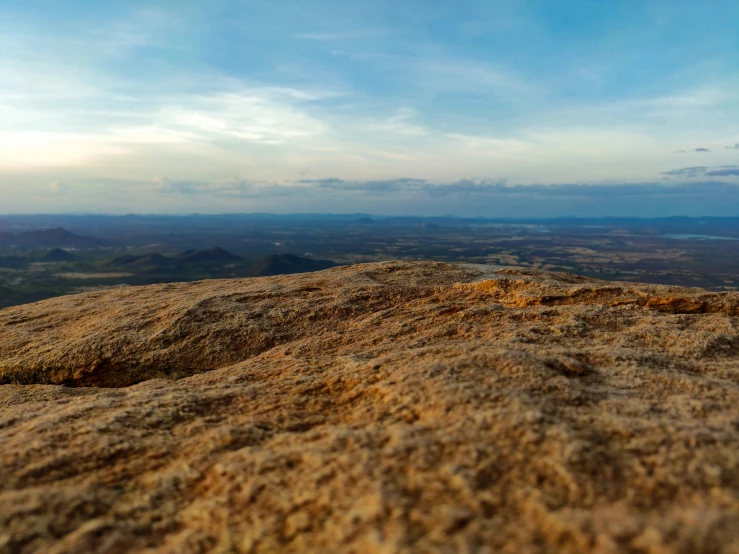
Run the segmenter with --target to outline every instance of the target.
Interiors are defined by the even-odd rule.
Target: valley
[[[0,308],[67,294],[120,287],[221,278],[253,277],[314,271],[340,265],[393,260],[422,260],[510,265],[550,271],[567,272],[598,279],[700,287],[715,291],[730,291],[739,289],[739,218],[590,219],[511,220],[367,216],[363,214],[333,215],[323,214],[285,215],[245,214],[241,215],[141,216],[3,216],[0,220]]]

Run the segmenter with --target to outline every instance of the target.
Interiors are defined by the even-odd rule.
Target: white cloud
[[[246,89],[239,92],[218,92],[208,95],[181,95],[175,98],[163,98],[164,105],[156,105],[156,99],[151,100],[137,111],[115,110],[81,117],[77,110],[61,111],[53,106],[44,106],[32,103],[20,108],[0,104],[0,115],[6,116],[0,122],[0,166],[28,167],[81,165],[95,162],[113,155],[139,155],[141,146],[154,145],[181,148],[185,156],[197,147],[204,153],[212,152],[214,145],[223,140],[268,145],[278,145],[324,135],[329,129],[326,123],[308,113],[301,105],[313,97],[310,91],[303,93],[296,89],[261,89],[253,91]],[[23,130],[24,125],[45,126],[45,130]]]
[[[127,151],[119,145],[112,144],[97,135],[74,133],[50,132],[0,132],[0,167],[15,167],[20,169],[76,165],[87,163],[104,156],[123,154]]]
[[[416,137],[428,135],[431,130],[419,124],[413,122],[417,115],[416,111],[408,108],[399,108],[395,115],[384,119],[367,123],[364,127],[365,131],[387,133],[406,136]]]
[[[494,65],[490,63],[475,60],[460,58],[430,58],[411,62],[409,77],[422,87],[440,91],[468,93],[493,93],[505,99],[512,101],[520,101],[523,96],[529,96],[543,93],[541,86],[529,82],[510,69]]]
[[[49,185],[49,189],[52,193],[57,194],[63,192],[67,189],[67,185],[58,181],[54,181]]]
[[[162,109],[158,117],[162,125],[182,129],[188,132],[196,133],[205,138],[215,138],[220,137],[273,144],[289,140],[316,136],[325,132],[327,126],[316,118],[309,115],[297,107],[285,102],[281,102],[258,92],[246,90],[239,93],[221,93],[184,99],[183,104]]]
[[[510,138],[499,138],[481,135],[471,135],[459,133],[450,133],[445,135],[454,142],[471,151],[476,151],[494,155],[507,154],[505,155],[530,152],[533,145],[530,141]]]
[[[297,35],[298,38],[322,42],[329,42],[382,37],[390,35],[390,31],[386,29],[360,29],[340,32],[324,32],[302,33]]]
[[[308,190],[308,187],[293,183],[281,185],[275,183],[252,181],[236,177],[230,177],[221,181],[175,181],[165,177],[156,177],[153,181],[155,190],[160,193],[176,193],[182,195],[201,195],[209,197],[256,198],[295,195]]]

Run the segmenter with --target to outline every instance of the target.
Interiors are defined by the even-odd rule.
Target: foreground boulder
[[[68,296],[0,311],[0,552],[378,552],[739,552],[739,294],[597,281],[569,275],[489,266],[393,262],[344,267],[304,275],[160,285]]]

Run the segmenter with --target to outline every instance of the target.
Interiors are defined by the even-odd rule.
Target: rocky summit
[[[239,552],[454,553],[615,552],[739,552],[739,294],[660,286],[615,283],[512,267],[390,262],[336,268],[310,274],[126,288],[62,297],[0,311],[0,553]]]

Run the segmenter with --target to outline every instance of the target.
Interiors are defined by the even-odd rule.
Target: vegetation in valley
[[[274,216],[256,214],[211,216],[4,216],[0,221],[0,308],[66,294],[106,288],[214,278],[240,278],[319,270],[338,265],[387,260],[428,260],[511,265],[571,273],[603,279],[703,287],[713,291],[736,290],[739,285],[739,218],[592,219],[518,220],[465,219],[448,217],[427,218],[366,216],[362,214]]]

